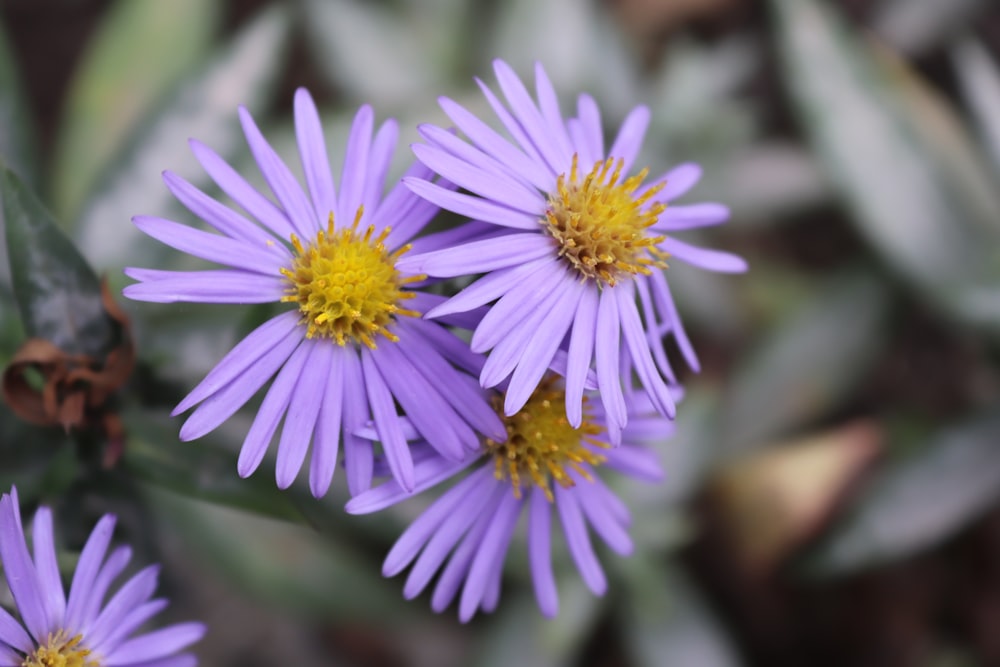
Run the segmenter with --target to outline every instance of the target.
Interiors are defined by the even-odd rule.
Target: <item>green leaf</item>
[[[857,36],[826,5],[815,0],[773,0],[780,53],[789,90],[802,127],[850,209],[857,228],[894,269],[941,309],[961,317],[961,310],[955,308],[954,295],[983,282],[993,270],[1000,233],[1000,196],[986,177],[982,158],[946,103],[901,62]]]
[[[13,286],[25,331],[29,336],[48,340],[67,353],[102,357],[116,342],[118,328],[104,310],[99,279],[37,198],[12,171],[0,167],[0,192]]]
[[[924,54],[940,45],[968,26],[978,14],[984,14],[991,0],[951,0],[944,2],[937,0],[886,0],[876,6],[872,21],[875,33],[895,47],[909,54]]]
[[[216,31],[221,13],[220,3],[197,0],[119,0],[107,15],[90,41],[71,86],[63,112],[52,170],[53,206],[59,218],[68,223],[77,215],[88,193],[135,126],[158,103],[162,103],[181,78],[201,63]]]
[[[141,234],[129,221],[136,214],[165,214],[174,203],[171,195],[161,180],[162,169],[169,168],[199,184],[208,180],[187,147],[188,137],[199,138],[224,157],[230,157],[243,147],[242,135],[237,117],[237,108],[241,103],[256,111],[269,98],[283,66],[288,40],[289,20],[285,6],[277,6],[262,14],[240,33],[194,77],[183,82],[169,100],[162,104],[153,118],[138,128],[121,156],[105,175],[102,184],[84,208],[74,232],[82,250],[96,266],[119,269],[127,265],[142,265],[165,255],[169,249]]]
[[[34,184],[36,175],[37,161],[35,142],[35,128],[28,107],[21,81],[16,68],[17,64],[2,25],[0,25],[0,166],[4,165],[16,172],[30,184]]]
[[[768,334],[747,356],[730,381],[722,413],[721,449],[728,455],[746,451],[810,419],[821,416],[846,398],[884,344],[888,297],[885,285],[865,273],[855,273],[836,277]]]
[[[951,54],[963,95],[979,130],[979,136],[992,160],[996,171],[1000,174],[1000,69],[982,44],[970,38],[961,41],[952,49]]]
[[[852,505],[846,518],[835,527],[804,562],[806,573],[825,576],[840,574],[897,560],[932,546],[949,537],[993,505],[1000,495],[1000,417],[988,414],[942,430],[927,440],[920,449],[906,458],[889,462]]]
[[[693,587],[682,574],[640,557],[634,557],[618,568],[626,583],[619,615],[620,624],[625,636],[625,645],[635,667],[658,667],[662,665],[688,665],[702,667],[736,667],[742,663],[723,627],[713,616]]]

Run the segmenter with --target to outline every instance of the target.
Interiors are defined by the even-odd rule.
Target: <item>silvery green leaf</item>
[[[749,353],[730,381],[721,413],[721,448],[728,456],[758,445],[809,419],[817,417],[834,408],[847,397],[874,357],[884,345],[888,295],[884,284],[864,272],[837,277],[771,331]]]
[[[980,138],[986,151],[992,160],[996,171],[1000,174],[1000,67],[981,44],[969,37],[958,42],[950,51],[963,95],[978,129]]]
[[[951,0],[944,2],[937,0],[884,0],[877,9],[872,20],[876,34],[893,46],[908,54],[923,54],[944,43],[967,26],[990,5],[988,0]]]
[[[29,185],[35,185],[37,158],[36,152],[34,123],[28,108],[22,81],[17,70],[17,63],[2,25],[0,25],[0,166],[5,166],[17,173]]]
[[[219,3],[190,0],[163,2],[156,0],[131,0],[115,3],[92,37],[74,76],[63,109],[51,174],[53,206],[58,217],[67,223],[77,216],[89,193],[137,125],[159,104],[166,102],[168,94],[182,78],[202,63],[214,37],[221,13]]]
[[[835,575],[894,561],[930,547],[946,539],[995,504],[1000,494],[1000,416],[989,414],[944,428],[929,438],[919,450],[906,457],[887,463],[853,503],[845,519],[832,530],[805,562],[806,571],[818,575]]]
[[[137,130],[119,160],[112,166],[95,194],[87,203],[75,229],[82,251],[96,266],[117,271],[127,265],[153,265],[164,269],[163,263],[154,261],[173,251],[143,235],[130,224],[131,217],[137,214],[164,214],[172,210],[173,198],[161,180],[161,172],[168,167],[196,183],[204,183],[207,178],[189,150],[188,137],[199,138],[223,156],[231,156],[244,145],[236,108],[242,104],[253,110],[260,108],[268,98],[281,71],[288,39],[289,20],[285,8],[279,6],[266,11],[245,28],[194,77],[183,82],[172,97],[162,105],[151,119]]]

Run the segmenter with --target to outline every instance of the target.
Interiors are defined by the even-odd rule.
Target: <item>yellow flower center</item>
[[[90,650],[81,646],[82,638],[79,634],[68,638],[67,633],[61,630],[56,633],[49,635],[45,644],[40,646],[22,661],[21,667],[101,667],[101,663],[92,656]]]
[[[401,307],[401,302],[414,298],[414,294],[403,289],[406,284],[423,280],[426,276],[401,277],[395,266],[397,259],[410,248],[409,243],[390,254],[383,243],[390,232],[388,226],[374,239],[374,226],[369,225],[363,234],[357,233],[364,210],[359,207],[351,228],[334,230],[334,214],[330,214],[327,229],[318,232],[314,241],[306,248],[294,233],[290,239],[296,255],[290,269],[282,267],[281,272],[291,283],[281,301],[297,303],[307,329],[307,337],[321,336],[333,339],[342,347],[349,341],[375,348],[375,336],[380,335],[395,343],[399,338],[388,330],[396,316],[419,316],[418,312]]]
[[[565,392],[560,388],[554,388],[552,380],[542,382],[522,409],[513,416],[504,416],[502,397],[494,397],[494,406],[505,423],[508,439],[499,443],[490,439],[486,440],[487,451],[494,456],[495,475],[498,480],[509,479],[517,498],[521,498],[521,487],[534,484],[544,492],[549,501],[553,500],[551,481],[568,488],[575,485],[568,473],[568,469],[573,469],[590,482],[591,478],[581,464],[600,465],[606,458],[591,451],[585,444],[607,449],[608,445],[596,438],[604,431],[602,427],[592,422],[585,396],[583,420],[579,429],[572,427],[565,415]]]
[[[658,202],[643,210],[644,205],[663,188],[663,183],[657,184],[638,197],[634,195],[648,174],[648,168],[620,182],[623,160],[610,158],[597,162],[581,182],[578,170],[578,156],[574,154],[569,175],[561,174],[557,180],[557,192],[549,196],[549,206],[544,219],[540,221],[559,246],[558,254],[577,270],[584,279],[599,280],[612,287],[625,275],[651,274],[651,266],[666,268],[666,254],[656,247],[666,236],[647,236],[646,229],[655,224],[666,205]]]

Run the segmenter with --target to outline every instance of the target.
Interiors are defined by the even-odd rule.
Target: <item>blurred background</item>
[[[343,516],[344,486],[318,502],[302,487],[279,493],[268,462],[249,481],[236,478],[235,455],[248,424],[246,417],[195,443],[180,443],[169,410],[238,339],[269,313],[268,309],[126,304],[139,355],[135,373],[109,407],[124,426],[124,454],[110,469],[102,463],[110,445],[95,431],[36,427],[0,411],[0,489],[17,482],[26,504],[54,504],[68,554],[78,550],[97,516],[109,510],[122,516],[117,537],[138,547],[141,562],[162,561],[171,617],[204,619],[211,632],[198,649],[203,665],[525,666],[1000,666],[1000,4],[983,0],[232,0],[0,0],[0,159],[34,191],[85,259],[119,296],[125,265],[180,269],[187,260],[137,232],[128,220],[140,212],[186,220],[159,179],[167,167],[208,188],[185,140],[196,136],[247,172],[256,171],[241,137],[235,107],[245,103],[283,154],[295,164],[290,111],[294,88],[307,85],[322,106],[332,155],[340,155],[348,121],[361,102],[401,121],[404,145],[415,140],[417,122],[447,123],[435,103],[441,93],[483,112],[473,75],[492,83],[491,59],[504,57],[526,78],[535,59],[545,64],[569,112],[579,91],[596,97],[611,133],[633,105],[649,104],[653,120],[642,158],[655,174],[682,160],[702,163],[706,177],[686,201],[718,200],[733,208],[732,223],[692,240],[745,255],[752,268],[746,276],[722,277],[677,265],[667,271],[703,368],[683,378],[689,391],[678,417],[678,435],[660,448],[668,479],[660,488],[616,487],[633,509],[636,553],[628,560],[601,553],[612,584],[604,600],[590,597],[564,554],[559,565],[562,615],[546,622],[534,608],[523,543],[512,546],[499,611],[460,627],[453,610],[436,617],[425,598],[402,600],[402,578],[381,580],[380,560],[422,501],[371,518]],[[8,363],[27,334],[45,333],[45,319],[19,318],[6,265],[0,273],[0,362]],[[58,264],[89,271],[78,257],[63,254]]]

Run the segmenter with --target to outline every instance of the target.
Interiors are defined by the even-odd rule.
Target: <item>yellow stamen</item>
[[[307,337],[322,336],[335,340],[338,345],[345,346],[348,342],[361,343],[372,349],[376,347],[375,336],[380,335],[394,343],[399,338],[388,329],[397,316],[419,317],[418,311],[401,307],[401,303],[416,296],[402,289],[404,285],[426,279],[423,275],[402,278],[395,267],[396,261],[411,248],[408,244],[389,254],[384,243],[390,232],[388,227],[374,237],[375,227],[370,224],[362,235],[358,233],[364,207],[359,207],[351,227],[335,231],[333,213],[330,214],[327,229],[318,232],[314,241],[306,247],[294,233],[290,238],[295,255],[291,268],[282,268],[281,273],[292,283],[281,301],[298,303]]]
[[[49,635],[45,644],[39,647],[22,661],[21,667],[101,667],[101,663],[93,656],[90,650],[82,646],[82,636],[78,634],[72,637],[68,637],[66,631],[61,630]]]
[[[593,279],[613,287],[622,276],[639,274],[650,275],[651,267],[666,268],[666,254],[657,247],[666,237],[647,235],[646,230],[656,222],[666,206],[660,202],[643,208],[665,185],[660,182],[636,198],[636,192],[648,174],[648,168],[620,182],[623,160],[610,158],[597,162],[581,182],[579,177],[578,156],[574,154],[569,175],[561,174],[557,180],[557,192],[550,195],[548,209],[541,223],[558,244],[558,254],[580,273],[584,280]]]
[[[486,440],[487,451],[494,456],[495,475],[498,480],[509,479],[516,498],[522,498],[522,488],[533,484],[540,488],[551,503],[554,499],[551,481],[567,488],[575,485],[567,469],[574,470],[589,482],[592,478],[581,464],[599,465],[606,460],[604,456],[593,452],[584,445],[607,449],[609,445],[596,438],[603,433],[603,428],[591,421],[586,396],[584,400],[584,417],[579,429],[573,428],[565,416],[565,391],[554,387],[554,381],[550,379],[542,382],[522,409],[513,416],[504,416],[502,397],[495,397],[494,406],[504,422],[508,436],[505,442],[499,443],[490,439]]]

